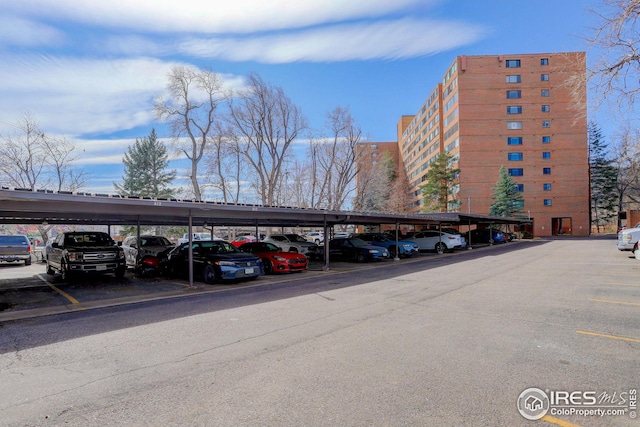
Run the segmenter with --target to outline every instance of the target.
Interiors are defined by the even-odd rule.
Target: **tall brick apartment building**
[[[533,219],[533,231],[536,236],[589,235],[589,177],[586,109],[586,88],[583,84],[570,89],[568,81],[577,76],[583,83],[586,70],[585,52],[566,53],[466,56],[458,56],[415,115],[401,117],[398,123],[398,144],[394,147],[379,143],[379,150],[397,150],[399,168],[408,178],[412,212],[420,212],[422,201],[419,187],[423,182],[428,168],[435,156],[445,150],[457,157],[460,171],[458,198],[460,205],[456,210],[487,215],[492,201],[492,189],[498,180],[500,167],[504,166],[517,184],[524,198],[523,214]]]

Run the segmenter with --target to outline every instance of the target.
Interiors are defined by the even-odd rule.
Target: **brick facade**
[[[573,78],[584,83],[586,71],[585,52],[535,54],[466,56],[458,56],[414,116],[402,116],[398,123],[398,141],[397,152],[409,182],[412,199],[411,210],[419,213],[421,205],[420,187],[430,163],[444,149],[458,156],[461,171],[458,197],[461,212],[488,214],[492,199],[492,190],[498,179],[501,165],[512,171],[514,180],[521,185],[524,202],[522,216],[533,219],[533,233],[538,236],[563,235],[588,235],[590,230],[589,213],[589,177],[586,109],[586,86],[582,83],[572,88],[568,84]]]

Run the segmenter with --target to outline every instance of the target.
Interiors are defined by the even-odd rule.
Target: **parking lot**
[[[309,270],[290,274],[261,276],[255,281],[208,285],[197,281],[190,287],[187,280],[169,279],[162,277],[137,277],[129,270],[124,279],[118,279],[111,275],[105,275],[80,277],[68,283],[63,282],[59,275],[51,276],[45,273],[46,265],[35,257],[31,266],[26,266],[22,263],[0,263],[0,321],[16,319],[126,304],[157,299],[178,297],[210,292],[216,292],[243,287],[261,286],[321,276],[328,276],[356,270],[365,270],[375,268],[389,268],[396,263],[410,263],[459,255],[463,250],[441,255],[430,252],[423,252],[407,259],[360,263],[331,261],[329,271],[323,271],[323,262],[311,260]]]
[[[362,264],[337,262],[328,273],[315,264],[310,271],[291,275],[262,277],[253,282],[216,286],[197,285],[190,289],[185,281],[141,280],[128,276],[121,281],[106,277],[99,282],[64,284],[43,274],[44,265],[2,267],[0,283],[5,294],[39,287],[38,292],[56,296],[66,312],[102,305],[170,297],[176,299],[103,310],[80,311],[63,316],[2,323],[0,352],[4,352],[4,386],[0,407],[9,425],[87,425],[87,419],[104,425],[121,416],[130,424],[166,425],[175,419],[194,426],[200,420],[216,420],[215,425],[533,425],[519,412],[519,396],[530,388],[555,397],[547,412],[538,421],[539,425],[584,426],[636,426],[640,336],[636,314],[640,303],[640,262],[627,253],[615,250],[615,239],[567,239],[516,242],[438,256],[432,252],[407,260]],[[34,300],[5,310],[4,314],[34,311]]]

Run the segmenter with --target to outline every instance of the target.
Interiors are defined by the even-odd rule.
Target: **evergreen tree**
[[[424,202],[422,212],[449,212],[449,207],[459,205],[459,201],[455,197],[456,194],[458,177],[461,169],[453,167],[457,159],[446,151],[436,156],[433,162],[430,166],[426,174],[426,183],[420,187],[423,195]]]
[[[591,224],[596,226],[598,233],[601,226],[608,224],[616,217],[617,197],[617,171],[613,161],[608,158],[608,148],[605,142],[599,126],[594,122],[589,122],[588,129],[589,153],[589,158],[591,189]]]
[[[500,176],[493,190],[493,197],[494,203],[490,206],[490,210],[489,214],[493,216],[506,217],[512,217],[521,212],[524,201],[522,194],[518,191],[516,183],[511,176],[509,176],[504,166],[500,167]]]
[[[170,186],[176,175],[176,170],[167,172],[168,162],[168,156],[166,148],[158,139],[154,128],[148,137],[137,139],[134,145],[129,147],[123,159],[125,173],[122,184],[113,183],[119,195],[146,197],[153,197],[168,198],[173,196],[174,190]]]

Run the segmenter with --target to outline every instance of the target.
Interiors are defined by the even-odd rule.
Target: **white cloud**
[[[285,34],[240,38],[195,38],[184,42],[179,46],[183,54],[234,61],[255,61],[271,63],[285,63],[297,61],[326,62],[335,61],[386,59],[390,60],[407,58],[432,54],[474,42],[483,36],[486,31],[483,27],[452,21],[439,21],[408,19],[401,19],[393,21],[337,25]]]
[[[430,0],[308,0],[302,1],[280,0],[244,0],[205,2],[201,0],[182,0],[178,2],[171,0],[112,0],[103,2],[79,0],[1,0],[0,4],[6,12],[21,13],[37,17],[69,19],[79,23],[103,27],[124,28],[161,33],[185,32],[210,34],[231,33],[244,33],[304,27],[323,23],[375,17],[409,9],[420,9],[434,2]]]
[[[177,62],[166,62],[151,58],[139,58],[108,60],[84,59],[39,55],[1,57],[3,65],[0,69],[0,93],[5,94],[0,100],[0,115],[6,123],[12,118],[17,119],[21,111],[30,111],[43,129],[50,133],[69,135],[79,135],[92,133],[120,131],[153,123],[152,106],[153,97],[165,90],[167,74]],[[226,85],[236,87],[242,85],[243,79],[236,76],[222,75]]]
[[[5,14],[0,16],[0,40],[2,45],[9,45],[26,47],[27,46],[53,46],[61,44],[65,38],[64,34],[55,28],[15,16]]]

